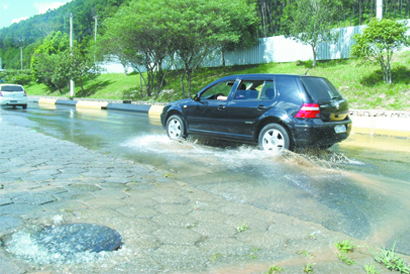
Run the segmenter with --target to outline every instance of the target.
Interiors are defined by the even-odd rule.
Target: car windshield
[[[337,90],[327,79],[314,77],[301,77],[301,81],[306,90],[312,99],[316,101],[329,101],[333,99],[340,98],[342,98],[341,94],[337,91]]]
[[[1,91],[12,92],[19,92],[24,91],[22,87],[20,86],[8,85],[4,85],[6,86],[1,86]]]

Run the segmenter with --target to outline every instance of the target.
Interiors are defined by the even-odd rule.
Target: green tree
[[[59,54],[48,55],[44,53],[35,53],[31,59],[35,61],[32,64],[32,74],[37,83],[43,83],[51,89],[58,90],[62,95],[64,86],[68,83],[69,77],[69,67],[67,63],[69,56],[64,52],[57,53]]]
[[[363,61],[370,61],[379,63],[383,74],[383,81],[388,84],[392,84],[392,76],[391,65],[393,54],[399,50],[404,46],[410,46],[410,40],[406,33],[409,28],[407,27],[405,23],[398,22],[390,19],[385,19],[379,20],[374,18],[364,30],[362,34],[356,34],[354,38],[356,42],[351,49],[351,56],[355,58],[362,58]]]
[[[31,62],[32,75],[35,80],[40,83],[43,83],[49,87],[57,89],[61,94],[63,88],[67,83],[70,78],[70,61],[69,42],[69,38],[67,35],[60,32],[53,32],[44,40],[43,44],[36,49],[32,57]]]
[[[95,62],[93,46],[94,42],[90,42],[84,39],[82,43],[74,42],[73,52],[72,54],[69,45],[69,38],[67,35],[60,32],[53,32],[44,40],[43,44],[36,49],[32,57],[31,62],[32,76],[37,82],[42,83],[53,89],[57,89],[61,93],[63,93],[63,89],[67,84],[70,79],[76,80],[79,84],[82,90],[82,94],[85,94],[83,80],[95,75],[99,72]]]
[[[29,69],[19,70],[12,69],[8,69],[0,72],[0,79],[8,83],[11,83],[23,85],[27,85],[32,81],[31,72]]]
[[[170,35],[168,26],[169,18],[167,19],[168,1],[164,0],[152,0],[148,1],[134,0],[127,5],[122,7],[113,17],[106,20],[105,26],[107,30],[101,42],[107,50],[105,53],[116,56],[121,60],[127,60],[134,68],[139,69],[142,65],[147,71],[146,77],[142,74],[143,70],[139,70],[140,75],[145,85],[147,96],[151,96],[154,91],[158,94],[164,83],[163,61],[168,56],[172,56],[171,43],[172,35]]]
[[[338,35],[332,31],[332,24],[336,21],[339,3],[339,1],[333,0],[298,0],[286,6],[284,14],[284,21],[286,36],[294,40],[311,46],[313,55],[313,66],[316,66],[317,61],[317,46],[321,43],[333,43],[337,41]]]
[[[94,31],[95,23],[94,16],[98,16],[98,33],[104,33],[103,23],[105,19],[112,16],[122,4],[129,2],[131,0],[76,0],[68,3],[54,10],[50,10],[43,14],[36,15],[26,20],[23,20],[8,27],[0,29],[0,55],[2,58],[4,68],[8,69],[12,68],[16,69],[20,69],[20,62],[19,47],[23,46],[23,65],[28,68],[30,64],[31,56],[34,52],[33,47],[37,48],[36,43],[41,42],[53,31],[65,33],[69,33],[69,14],[73,12],[73,19],[74,35],[77,41],[81,41],[90,37],[94,38]]]
[[[228,34],[220,35],[219,40],[221,45],[220,48],[222,55],[222,64],[225,68],[225,51],[232,51],[249,48],[257,44],[258,42],[258,29],[259,19],[256,10],[256,4],[249,5],[246,1],[237,0],[229,2],[229,7],[225,10],[226,14],[224,15],[229,23],[225,25],[223,32]]]
[[[173,37],[172,46],[176,53],[179,64],[184,68],[181,77],[181,87],[184,97],[186,97],[183,81],[185,76],[188,83],[188,96],[191,96],[192,89],[191,84],[194,70],[200,66],[205,58],[217,49],[225,50],[254,45],[257,37],[257,28],[258,20],[254,4],[250,6],[246,0],[234,0],[230,1],[216,0],[186,0],[184,1],[174,1],[169,4],[170,19],[172,18],[168,25]]]
[[[142,81],[145,85],[148,97],[154,90],[158,94],[164,83],[165,76],[170,66],[176,64],[182,68],[181,81],[181,87],[184,97],[186,97],[184,82],[185,77],[189,86],[189,97],[191,93],[192,75],[195,69],[216,49],[229,46],[233,48],[238,45],[244,46],[253,44],[256,40],[258,19],[255,10],[255,5],[248,5],[246,0],[236,0],[227,2],[220,0],[152,0],[146,1],[134,0],[127,6],[121,8],[112,19],[107,19],[106,24],[107,31],[102,41],[104,48],[109,50],[105,53],[115,55],[121,60],[126,60],[139,70]],[[143,75],[139,67],[145,67],[147,74],[147,80]]]
[[[100,73],[100,69],[97,65],[97,61],[95,53],[94,42],[92,39],[86,39],[81,43],[75,43],[73,49],[73,53],[66,61],[70,68],[69,71],[69,77],[76,81],[80,86],[82,91],[82,95],[85,96],[86,92],[84,89],[83,79],[84,80],[90,79],[96,76]]]
[[[172,35],[174,38],[172,46],[174,47],[178,60],[177,64],[182,68],[182,73],[180,77],[181,89],[184,97],[187,97],[184,85],[184,78],[186,78],[188,85],[188,96],[191,96],[191,83],[194,70],[203,62],[204,58],[217,49],[221,43],[218,44],[218,29],[225,23],[220,13],[223,9],[218,11],[218,1],[213,0],[209,1],[203,0],[188,0],[186,1],[173,1],[170,11],[173,19],[169,24]]]

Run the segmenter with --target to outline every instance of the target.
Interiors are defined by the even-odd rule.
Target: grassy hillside
[[[379,66],[375,64],[362,65],[356,60],[335,60],[327,62],[320,62],[316,68],[309,70],[308,75],[322,76],[328,78],[342,93],[349,101],[351,109],[374,109],[410,111],[410,51],[394,55],[393,72],[393,84],[389,85],[382,82],[382,75]],[[156,100],[154,95],[150,98],[141,98],[139,94],[139,75],[133,72],[127,76],[123,74],[103,74],[94,79],[85,82],[85,94],[77,84],[75,97],[89,98],[160,102],[167,102],[183,98],[180,86],[180,80],[176,71],[168,72],[167,85]],[[193,83],[193,94],[207,84],[220,77],[227,75],[249,73],[279,73],[304,74],[312,62],[293,62],[291,63],[273,63],[257,65],[236,66],[223,68],[205,68],[197,70]],[[57,91],[50,91],[43,85],[31,85],[26,88],[29,95],[58,96],[68,96],[70,91],[67,87],[62,95]]]

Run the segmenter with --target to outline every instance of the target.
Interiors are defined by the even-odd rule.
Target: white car
[[[0,105],[3,106],[14,106],[12,107],[20,106],[24,109],[28,108],[27,107],[27,96],[26,92],[23,87],[24,86],[13,84],[0,84]]]

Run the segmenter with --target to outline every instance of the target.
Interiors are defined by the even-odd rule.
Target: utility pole
[[[70,51],[71,59],[73,56],[73,20],[72,22],[73,16],[71,12],[70,14]],[[70,97],[73,97],[74,95],[75,84],[73,79],[71,77],[70,82]]]
[[[94,63],[96,59],[96,44],[97,32],[98,20],[97,22],[98,15],[97,15],[93,17],[95,20],[95,24],[94,39]]]
[[[95,20],[95,34],[94,32],[95,36],[94,34],[95,38],[94,36],[95,39],[94,39],[96,42],[97,34],[97,28],[98,22],[97,21],[98,15],[97,15],[93,17]]]
[[[22,47],[20,47],[20,56],[21,70],[23,70],[23,56]]]
[[[383,18],[382,12],[384,11],[382,10],[383,4],[383,0],[376,0],[376,18],[380,20]]]

